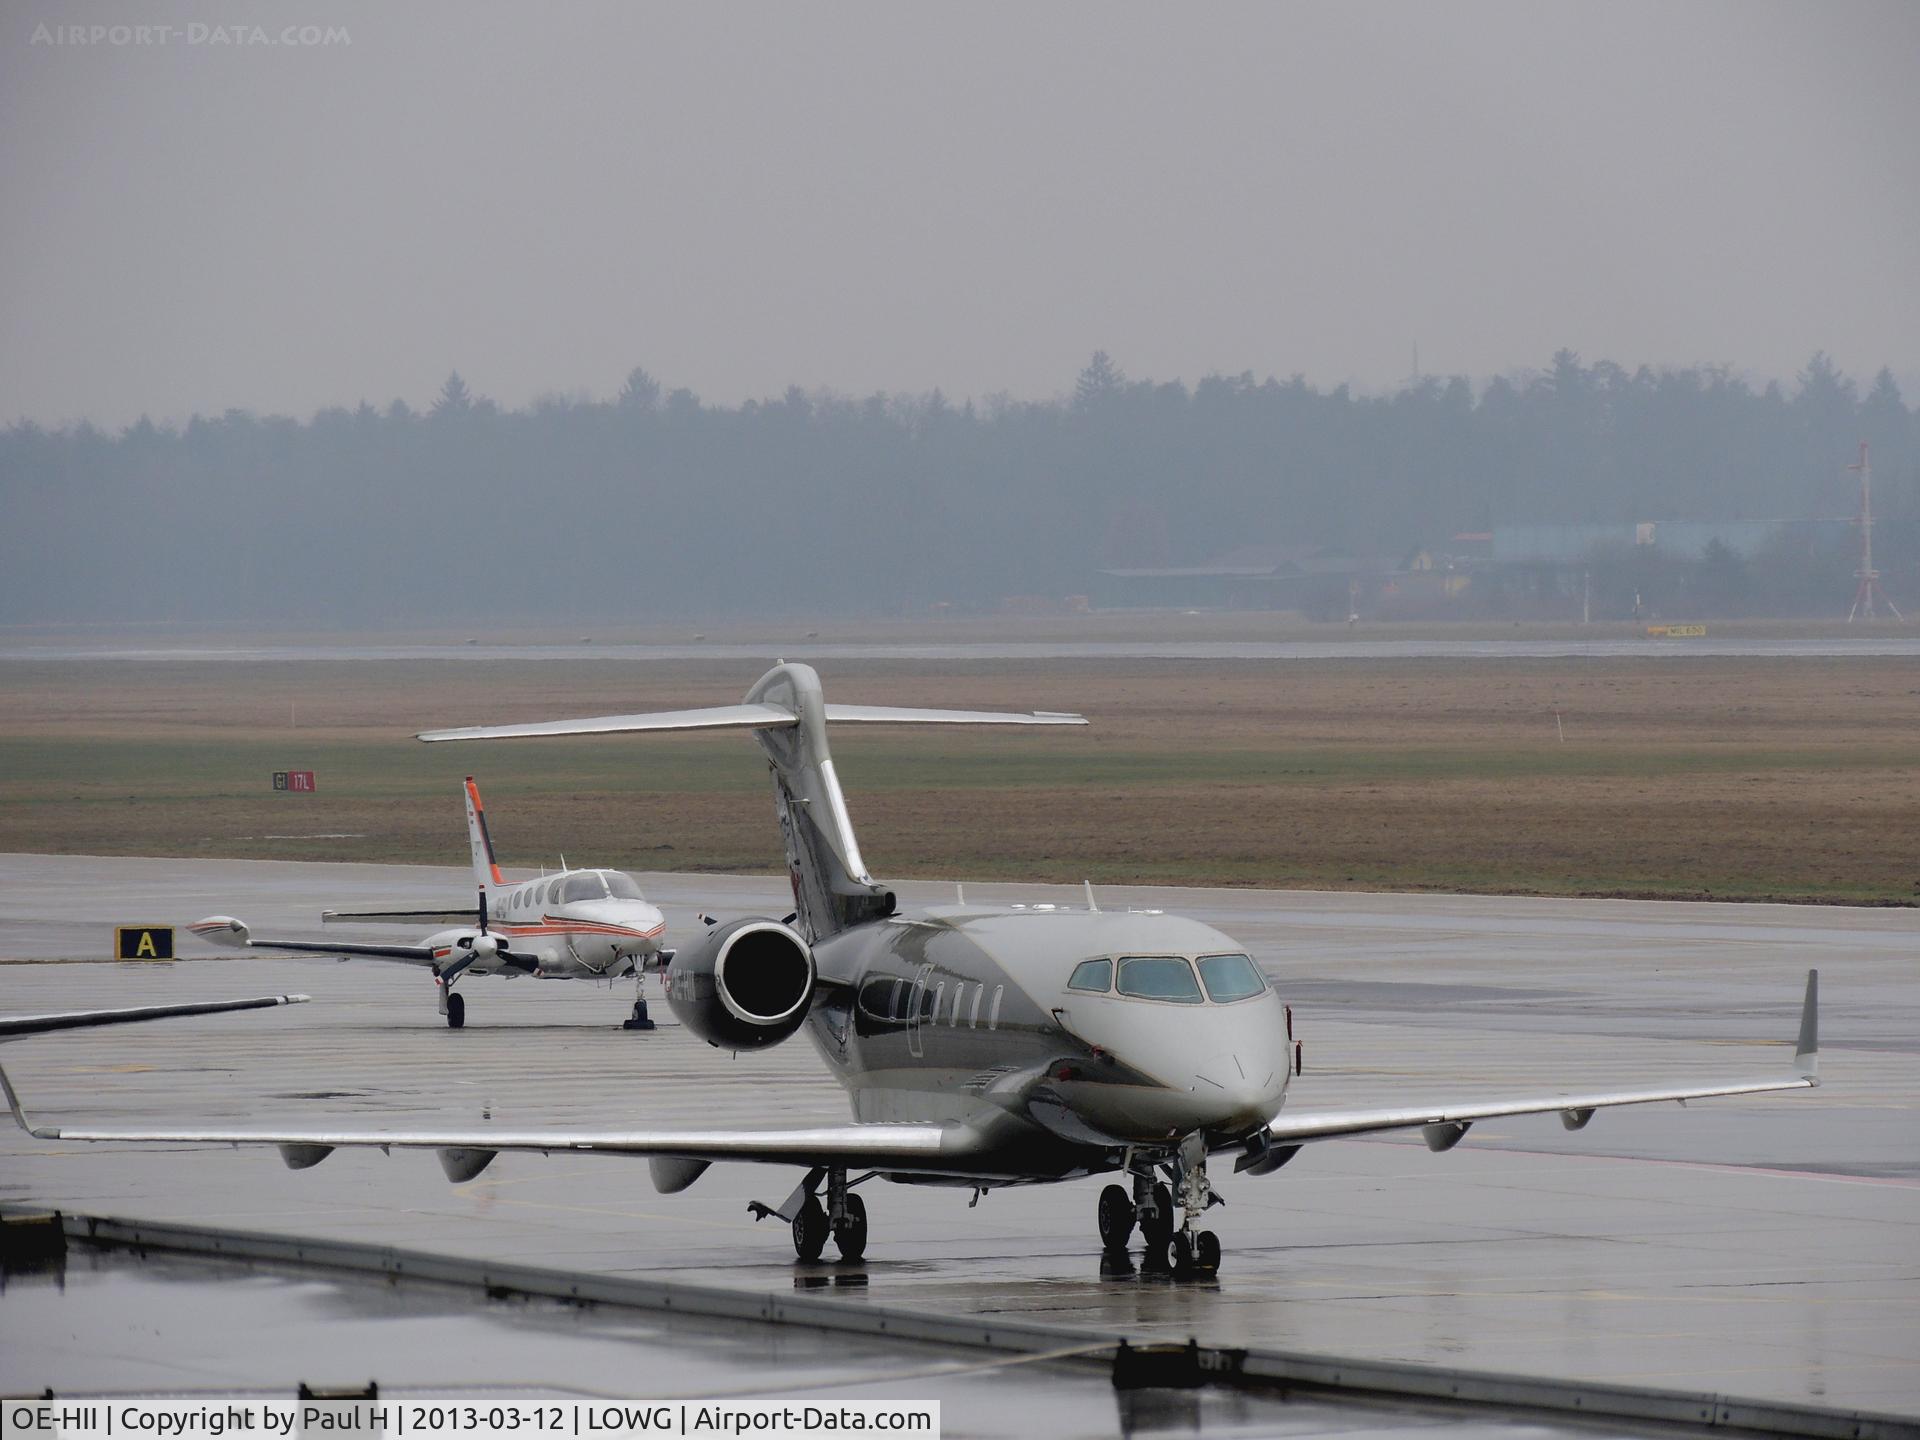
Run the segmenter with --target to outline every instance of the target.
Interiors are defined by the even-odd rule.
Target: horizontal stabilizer
[[[777,704],[753,703],[686,710],[616,715],[510,725],[469,727],[422,732],[415,737],[425,742],[619,733],[623,732],[730,729],[769,730],[798,726],[798,714]],[[996,712],[825,704],[825,719],[830,722],[957,725],[1084,725],[1088,722],[1081,715],[1055,712]]]
[[[828,722],[914,724],[994,725],[1084,725],[1088,723],[1082,715],[1064,712],[998,712],[829,704],[823,706]]]

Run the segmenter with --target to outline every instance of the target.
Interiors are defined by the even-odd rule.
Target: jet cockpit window
[[[1076,966],[1069,979],[1067,988],[1075,991],[1107,992],[1111,987],[1113,965],[1111,959],[1087,960]]]
[[[567,877],[564,882],[560,897],[563,903],[596,900],[606,898],[606,888],[597,872],[585,872]]]
[[[1197,963],[1199,971],[1209,997],[1216,1003],[1226,1003],[1252,997],[1267,989],[1263,976],[1248,956],[1236,953],[1200,957]]]
[[[1180,957],[1125,957],[1119,961],[1118,982],[1119,993],[1126,996],[1185,1004],[1203,1004],[1200,987],[1188,962]]]
[[[624,872],[610,871],[598,872],[606,887],[608,894],[613,898],[636,900],[644,900],[645,896],[635,880]]]

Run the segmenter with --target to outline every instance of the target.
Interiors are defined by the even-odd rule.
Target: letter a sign
[[[168,926],[123,926],[116,929],[116,957],[121,960],[172,960],[174,956],[174,929]]]

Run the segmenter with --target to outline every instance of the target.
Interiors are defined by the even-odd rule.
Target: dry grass
[[[1096,723],[1087,731],[1011,733],[846,732],[834,744],[867,857],[881,874],[1789,898],[1909,903],[1920,897],[1920,661],[1852,658],[1289,662],[980,662],[927,667],[848,662],[825,667],[835,697],[879,703],[1084,710]],[[735,734],[427,747],[406,737],[429,726],[734,702],[758,668],[713,662],[380,662],[9,663],[0,667],[0,849],[455,862],[463,855],[455,781],[471,768],[485,783],[504,860],[532,864],[568,854],[636,868],[774,870],[780,865],[763,772],[749,740]],[[287,767],[319,770],[319,795],[273,794],[267,773]]]

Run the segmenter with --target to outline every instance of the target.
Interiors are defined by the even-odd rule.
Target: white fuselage
[[[517,885],[488,887],[489,930],[513,956],[531,957],[536,965],[530,970],[495,955],[478,957],[470,968],[476,974],[530,974],[537,978],[610,978],[632,974],[645,958],[659,952],[666,924],[658,908],[640,897],[630,878],[616,871],[583,870],[566,872]],[[459,958],[476,932],[472,925],[438,931],[425,942],[434,949],[436,962]],[[630,887],[632,894],[613,893]]]

